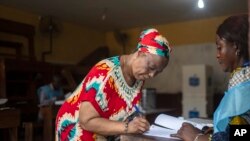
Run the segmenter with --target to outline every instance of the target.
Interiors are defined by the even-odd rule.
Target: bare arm
[[[81,103],[79,117],[80,124],[83,129],[93,132],[104,135],[113,135],[122,134],[126,133],[125,130],[126,132],[125,122],[115,121],[109,120],[101,117],[97,111],[95,109],[91,103],[86,101]],[[146,119],[138,117],[129,123],[127,133],[135,133],[141,133],[147,131],[149,127],[149,124]]]

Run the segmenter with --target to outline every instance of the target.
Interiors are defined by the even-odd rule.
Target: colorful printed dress
[[[250,102],[249,104],[250,98],[250,67],[248,66],[247,67],[239,68],[235,73],[234,72],[232,77],[229,81],[228,90],[226,91],[224,96],[214,114],[214,133],[212,137],[212,141],[228,141],[229,139],[229,125],[237,125],[250,124]]]
[[[129,116],[135,112],[135,105],[138,106],[141,98],[141,90],[143,85],[143,81],[136,81],[133,87],[128,86],[123,76],[120,64],[120,57],[116,56],[117,57],[112,57],[99,62],[93,67],[78,87],[73,93],[66,101],[61,107],[57,115],[56,124],[56,140],[61,141],[66,141],[70,140],[75,141],[92,141],[100,139],[103,136],[81,129],[79,122],[79,109],[81,102],[86,101],[90,102],[96,110],[100,115],[101,117],[116,121],[124,121]]]

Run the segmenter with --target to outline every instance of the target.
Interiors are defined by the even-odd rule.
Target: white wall
[[[182,92],[182,65],[183,65],[206,64],[212,66],[213,70],[213,77],[214,91],[215,93],[219,92],[223,92],[226,89],[227,85],[228,78],[228,74],[223,72],[217,61],[216,56],[216,47],[214,43],[208,43],[204,44],[201,44],[189,45],[173,47],[173,51],[171,55],[169,64],[168,65],[161,74],[150,80],[147,80],[145,84],[145,88],[156,88],[157,92],[164,93],[164,92],[169,93],[173,93]]]

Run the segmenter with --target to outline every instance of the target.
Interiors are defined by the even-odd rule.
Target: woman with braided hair
[[[218,28],[216,34],[217,55],[217,59],[222,68],[224,72],[230,72],[231,74],[230,79],[228,85],[228,89],[216,110],[213,117],[214,123],[213,133],[211,134],[204,130],[203,132],[190,124],[184,123],[175,136],[181,138],[185,141],[229,141],[229,133],[230,125],[250,125],[250,67],[248,51],[248,32],[249,28],[248,21],[248,17],[247,13],[242,15],[237,15],[228,17]]]
[[[109,136],[131,133],[142,133],[148,130],[150,125],[144,117],[139,117],[133,118],[130,122],[126,119],[133,114],[137,110],[142,94],[141,90],[145,80],[154,77],[166,67],[168,63],[171,49],[166,39],[155,29],[147,29],[141,33],[136,51],[133,53],[125,55],[117,56],[105,59],[97,63],[89,72],[78,87],[61,107],[58,113],[56,121],[56,140],[81,140],[85,141],[104,140]]]

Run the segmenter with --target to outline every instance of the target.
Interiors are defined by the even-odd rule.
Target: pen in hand
[[[137,133],[143,133],[149,130],[150,125],[146,118],[143,114],[143,112],[141,112],[139,107],[136,105],[134,105],[134,112],[131,117],[131,119],[130,117],[132,123],[133,123],[135,128],[137,129]]]
[[[143,117],[143,114],[135,104],[134,108],[135,107],[136,116]]]
[[[143,117],[143,116],[138,107],[135,105],[134,108],[135,109],[134,113],[127,118],[128,121],[130,122],[131,121],[136,117]]]

